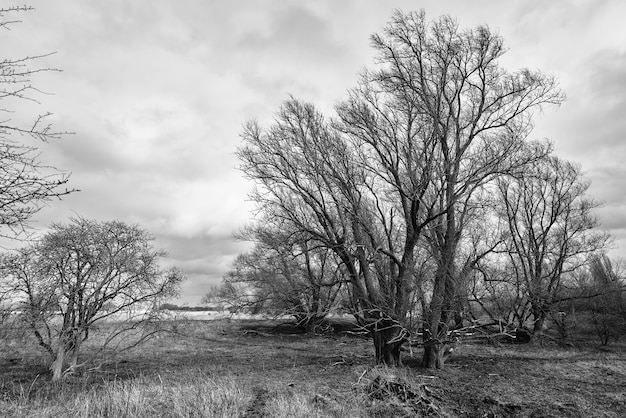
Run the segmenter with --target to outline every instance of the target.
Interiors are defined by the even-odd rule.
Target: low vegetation
[[[486,338],[460,342],[442,370],[421,368],[421,347],[413,347],[405,352],[403,368],[375,366],[369,338],[353,334],[349,323],[333,323],[333,334],[304,334],[292,325],[260,320],[232,321],[224,319],[212,321],[177,320],[169,323],[169,331],[139,347],[115,355],[105,356],[90,369],[59,382],[52,382],[42,352],[22,348],[30,346],[8,335],[2,342],[0,366],[0,408],[7,417],[155,417],[373,417],[408,416],[475,417],[479,416],[618,417],[626,415],[626,352],[624,342],[602,347],[592,333],[578,330],[577,346],[490,343]]]

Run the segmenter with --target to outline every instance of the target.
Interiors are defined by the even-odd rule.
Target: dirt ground
[[[605,349],[595,345],[580,347],[539,346],[529,345],[460,343],[454,355],[449,358],[444,369],[433,371],[420,368],[421,349],[405,352],[404,367],[394,370],[388,369],[380,373],[390,381],[402,382],[403,394],[387,392],[389,398],[368,396],[368,379],[374,366],[373,345],[369,338],[352,335],[336,326],[334,334],[318,335],[299,334],[287,326],[278,327],[272,321],[179,321],[171,325],[171,332],[142,347],[102,363],[91,373],[93,381],[120,380],[152,375],[175,378],[190,371],[219,376],[229,376],[252,389],[253,396],[244,417],[273,416],[267,412],[269,402],[291,396],[304,399],[319,412],[318,416],[419,416],[423,415],[458,417],[626,417],[626,352],[624,344],[616,344]],[[5,355],[0,361],[0,391],[7,391],[10,385],[27,384],[46,369],[24,354],[21,360]],[[429,408],[415,409],[419,402]]]
[[[626,417],[626,353],[623,343],[606,348],[592,345],[580,348],[564,348],[556,345],[466,344],[461,343],[453,356],[449,358],[444,369],[432,371],[421,368],[422,351],[418,349],[406,354],[403,360],[407,376],[414,384],[426,386],[444,415],[468,417]],[[284,353],[276,358],[291,358],[296,363],[300,359],[314,367],[319,365],[319,381],[323,382],[327,379],[344,384],[355,383],[349,379],[342,379],[342,368],[349,366],[359,366],[365,369],[372,366],[373,348],[370,340],[345,337],[336,338],[318,337],[310,340],[308,344],[316,347],[303,353],[295,352],[298,342],[275,348]],[[270,352],[273,338],[255,340],[260,344],[268,344]]]

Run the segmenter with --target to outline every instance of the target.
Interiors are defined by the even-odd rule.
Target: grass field
[[[373,345],[368,339],[339,332],[323,336],[291,334],[288,329],[266,321],[243,320],[235,321],[224,320],[206,321],[189,320],[170,323],[171,331],[141,346],[108,359],[81,376],[73,376],[60,383],[50,383],[43,356],[36,350],[25,350],[8,339],[2,341],[0,365],[0,416],[17,417],[398,417],[409,416],[482,417],[626,417],[626,352],[623,345],[616,344],[604,350],[593,344],[577,348],[561,348],[557,346],[462,344],[443,370],[433,372],[420,368],[421,349],[405,353],[404,367],[396,369],[373,368]]]

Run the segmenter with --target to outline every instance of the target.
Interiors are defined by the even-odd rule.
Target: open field
[[[84,375],[72,377],[59,384],[49,383],[43,358],[36,350],[24,351],[7,339],[2,342],[0,368],[0,415],[14,417],[203,417],[381,417],[406,416],[494,417],[626,417],[626,352],[623,345],[614,345],[604,350],[592,345],[581,348],[540,347],[527,345],[460,344],[456,355],[449,359],[445,369],[432,372],[419,368],[421,350],[406,353],[405,367],[397,369],[373,368],[373,347],[370,340],[340,332],[323,336],[292,334],[288,327],[277,328],[269,321],[224,319],[212,321],[177,321],[170,324],[170,332],[139,347],[110,359]]]

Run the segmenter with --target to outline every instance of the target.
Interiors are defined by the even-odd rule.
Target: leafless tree
[[[397,302],[394,266],[383,253],[389,244],[395,246],[399,238],[392,204],[383,197],[376,194],[377,187],[371,174],[360,162],[358,153],[342,134],[327,122],[313,106],[290,98],[278,111],[275,124],[266,130],[255,123],[248,123],[243,135],[244,144],[239,151],[243,172],[259,185],[253,197],[264,216],[263,222],[271,221],[289,231],[297,231],[317,246],[322,246],[334,252],[350,285],[349,290],[353,312],[376,337],[384,330],[386,336],[395,341],[394,356],[378,356],[377,361],[382,362],[385,358],[394,363],[399,362],[399,346],[403,341],[395,338],[396,334],[407,335],[401,325],[389,314],[398,309],[405,311]],[[384,340],[374,338],[377,354],[383,353]],[[388,326],[379,327],[381,321],[393,322],[393,332],[387,332]]]
[[[570,301],[570,306],[576,307],[577,314],[577,322],[586,322],[591,324],[602,345],[607,345],[612,341],[617,341],[626,335],[626,267],[622,259],[612,260],[605,254],[596,254],[591,257],[586,269],[577,273],[575,287],[569,292],[578,297],[574,298]]]
[[[498,180],[498,191],[503,203],[502,216],[506,219],[509,236],[506,253],[517,299],[520,324],[524,324],[528,319],[532,321],[532,334],[539,337],[544,327],[544,323],[552,308],[562,302],[564,298],[571,298],[575,296],[562,294],[564,278],[586,263],[590,257],[606,246],[608,234],[597,231],[598,221],[593,212],[599,204],[585,194],[590,184],[582,177],[579,166],[550,156],[528,166],[526,174],[516,177],[503,177]]]
[[[371,42],[378,53],[378,70],[365,72],[359,87],[352,92],[350,99],[338,108],[343,131],[360,144],[359,150],[367,155],[366,169],[379,175],[379,180],[398,204],[400,221],[403,225],[400,251],[389,255],[399,269],[398,282],[407,283],[411,275],[413,253],[420,238],[427,238],[437,266],[425,327],[426,345],[423,364],[427,367],[442,367],[441,343],[445,338],[458,284],[459,268],[457,253],[467,220],[481,203],[475,200],[477,191],[500,176],[518,169],[550,150],[545,144],[529,144],[526,140],[531,128],[533,111],[546,104],[559,104],[564,99],[554,78],[528,69],[510,73],[499,67],[498,59],[505,53],[502,39],[483,26],[463,31],[452,17],[444,16],[431,22],[426,21],[424,12],[404,14],[396,11],[382,35],[374,35]],[[400,319],[403,313],[397,310],[396,314]]]
[[[357,87],[350,91],[348,99],[337,106],[338,119],[330,124],[311,106],[291,99],[281,107],[274,125],[265,131],[253,123],[247,126],[240,155],[245,173],[262,186],[254,196],[262,212],[284,220],[335,252],[347,270],[356,311],[360,311],[372,328],[378,361],[399,364],[399,346],[408,334],[404,327],[416,290],[426,298],[424,366],[431,367],[443,366],[443,345],[459,292],[459,281],[476,260],[460,259],[459,246],[470,218],[481,208],[480,191],[501,175],[510,174],[546,154],[551,147],[542,143],[529,143],[526,139],[532,127],[532,112],[546,104],[558,104],[564,99],[553,78],[527,69],[509,74],[497,64],[504,51],[502,39],[484,27],[463,31],[448,15],[427,23],[424,13],[395,13],[383,34],[371,37],[377,54],[377,67],[364,73]],[[416,265],[426,248],[430,251],[437,267],[430,286],[417,277]],[[380,332],[383,321],[394,333]]]
[[[15,58],[3,57],[0,61],[0,226],[4,227],[0,232],[1,236],[13,238],[24,234],[27,222],[42,206],[46,202],[53,198],[59,198],[73,191],[63,187],[69,181],[69,174],[60,171],[41,162],[37,146],[32,140],[48,141],[60,138],[63,133],[55,130],[48,121],[51,113],[44,113],[33,117],[30,122],[23,123],[12,119],[19,102],[28,102],[38,104],[38,97],[45,93],[34,85],[32,79],[42,72],[59,71],[56,69],[37,65],[51,54],[44,54]],[[0,30],[9,30],[12,25],[20,21],[13,16],[33,9],[27,6],[0,8]],[[18,120],[27,120],[27,116],[20,113]]]
[[[340,265],[336,261],[334,253],[327,248],[317,245],[298,235],[264,225],[248,229],[239,235],[241,239],[255,242],[253,249],[238,256],[224,278],[219,295],[235,308],[250,310],[254,312],[261,310],[295,317],[297,326],[308,332],[313,331],[337,304],[344,280]]]
[[[154,324],[160,303],[166,298],[175,294],[182,279],[181,273],[174,269],[164,271],[159,268],[158,260],[165,253],[153,249],[150,243],[152,238],[142,229],[119,222],[99,222],[82,219],[75,219],[67,225],[55,224],[48,233],[35,243],[15,253],[4,254],[0,263],[2,274],[13,289],[14,311],[21,312],[24,323],[33,333],[38,343],[50,355],[53,380],[62,378],[90,360],[78,361],[81,347],[97,324],[105,324],[108,332],[99,348],[131,342],[138,343],[153,334],[155,328],[143,326]]]

